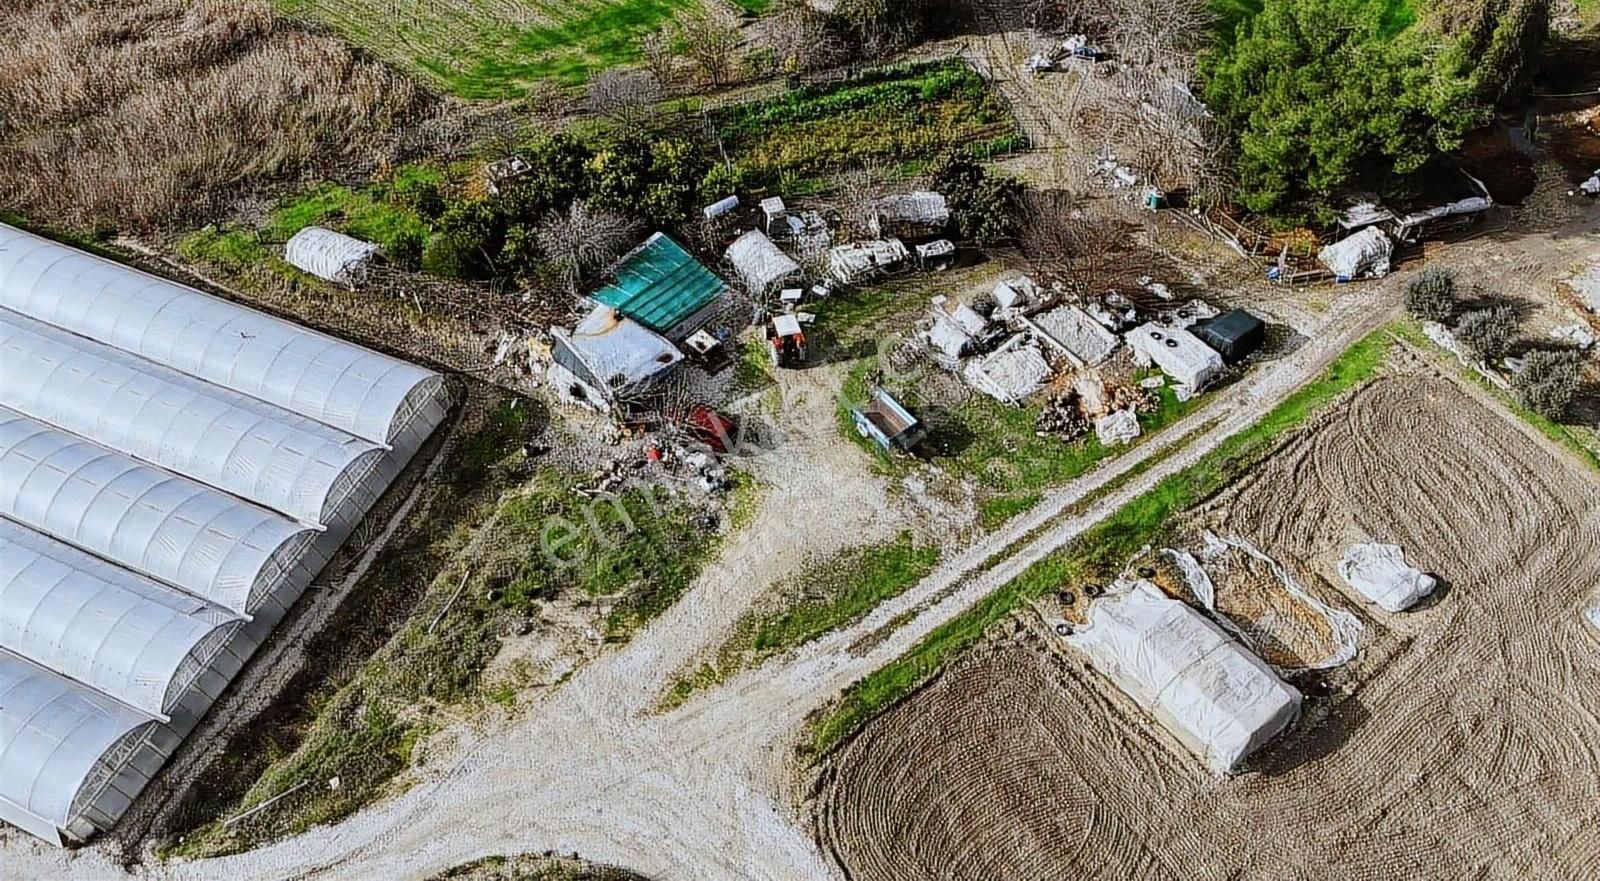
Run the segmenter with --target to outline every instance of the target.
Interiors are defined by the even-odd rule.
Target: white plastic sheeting
[[[1119,410],[1111,413],[1095,421],[1094,428],[1099,442],[1105,447],[1130,443],[1141,435],[1141,428],[1136,414],[1131,410]]]
[[[0,648],[0,818],[53,843],[61,844],[59,830],[71,826],[81,788],[97,783],[112,785],[115,774],[102,766],[102,757],[123,752],[136,752],[138,743],[152,732],[157,720]]]
[[[311,420],[0,308],[0,365],[0,403],[132,456],[191,477],[310,524],[325,525],[348,493],[361,485],[359,477],[385,455],[381,446]]]
[[[1063,355],[1076,367],[1081,368],[1099,365],[1109,358],[1119,344],[1118,338],[1079,307],[1068,305],[1022,319],[1036,335]]]
[[[1382,277],[1388,273],[1394,246],[1392,241],[1382,229],[1373,225],[1322,248],[1318,255],[1319,261],[1341,279],[1354,279],[1368,277]]]
[[[781,250],[763,232],[752,230],[743,234],[726,249],[725,258],[749,291],[756,296],[765,296],[785,283],[799,277],[802,272],[801,266]]]
[[[1586,611],[1585,615],[1590,625],[1595,629],[1597,633],[1600,633],[1600,597],[1596,597],[1591,603]]]
[[[966,381],[976,389],[1004,403],[1016,405],[1040,389],[1052,373],[1050,365],[1036,346],[1024,343],[1025,337],[1019,334],[993,353],[969,359],[963,367],[962,374]]]
[[[0,306],[327,424],[377,443],[392,443],[420,415],[430,420],[421,433],[425,436],[443,417],[441,377],[421,368],[0,223]]]
[[[1225,366],[1222,356],[1185,329],[1147,323],[1126,334],[1125,339],[1134,352],[1138,362],[1153,363],[1180,385],[1192,392],[1198,392],[1224,372]]]
[[[298,595],[310,576],[294,564],[294,556],[315,533],[288,519],[199,484],[133,460],[5,408],[0,408],[0,514],[150,576],[165,581],[236,612],[252,612],[280,589]]]
[[[301,229],[290,238],[285,247],[285,261],[297,269],[328,281],[351,286],[361,283],[365,278],[372,261],[380,252],[379,246],[326,228],[310,226]]]
[[[1264,553],[1248,540],[1236,535],[1223,538],[1206,529],[1202,534],[1204,545],[1199,556],[1210,576],[1225,575],[1229,570],[1229,554],[1237,552],[1265,565],[1286,594],[1306,613],[1320,618],[1327,629],[1328,653],[1320,657],[1303,658],[1305,668],[1323,670],[1344,665],[1356,657],[1364,628],[1359,619],[1346,610],[1332,607],[1307,592],[1281,563]],[[1284,643],[1289,643],[1295,639],[1296,622],[1268,614],[1250,622],[1258,630],[1267,632]]]
[[[139,576],[0,517],[0,643],[53,670],[152,714],[166,715],[205,659],[198,657],[226,641],[242,620],[235,614],[183,592]]]
[[[1163,723],[1177,738],[1198,755],[1215,774],[1234,770],[1247,756],[1281,732],[1296,718],[1301,704],[1300,692],[1280,680],[1262,660],[1241,648],[1215,624],[1184,603],[1166,597],[1149,581],[1117,584],[1090,605],[1088,626],[1077,628],[1066,640],[1082,651],[1133,700]]]
[[[1339,562],[1337,568],[1340,576],[1364,597],[1390,612],[1403,612],[1432,592],[1437,585],[1434,578],[1407,564],[1401,548],[1394,544],[1364,543],[1350,547]]]

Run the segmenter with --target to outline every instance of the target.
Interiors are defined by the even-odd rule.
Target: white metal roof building
[[[0,818],[54,843],[83,838],[114,824],[446,414],[450,402],[443,377],[409,364],[0,224]]]

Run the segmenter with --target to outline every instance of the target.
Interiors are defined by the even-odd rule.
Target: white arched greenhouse
[[[0,224],[0,819],[56,844],[85,839],[116,822],[446,415],[450,398],[442,375],[7,226]]]

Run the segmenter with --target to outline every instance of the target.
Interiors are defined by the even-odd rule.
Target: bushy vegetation
[[[711,115],[715,129],[735,163],[737,182],[752,186],[775,184],[784,174],[814,176],[872,161],[903,163],[934,158],[956,144],[978,154],[988,154],[1020,148],[1022,139],[1007,109],[978,73],[960,60],[890,66],[871,70],[843,83],[810,85],[771,98],[721,108]]]
[[[1427,267],[1410,278],[1406,283],[1404,298],[1405,307],[1412,316],[1420,321],[1447,322],[1454,316],[1457,306],[1455,291],[1455,277],[1452,270],[1442,267]]]
[[[985,246],[1011,240],[1016,236],[1020,223],[1024,188],[1019,180],[989,170],[968,153],[957,151],[945,155],[930,174],[930,187],[947,198],[955,231],[960,238]]]
[[[1454,330],[1459,341],[1478,358],[1487,362],[1497,361],[1509,353],[1519,334],[1518,318],[1514,309],[1508,306],[1500,306],[1471,311],[1462,315]]]
[[[0,211],[16,211],[60,226],[94,231],[139,228],[216,215],[244,191],[285,177],[392,159],[434,103],[422,91],[380,64],[359,57],[334,36],[304,32],[278,19],[258,0],[197,4],[183,0],[14,0],[0,8]]]
[[[1558,422],[1566,417],[1581,385],[1581,356],[1577,351],[1541,349],[1528,353],[1522,372],[1513,377],[1513,386],[1520,401],[1527,407],[1546,419]]]
[[[1441,157],[1460,146],[1466,133],[1488,121],[1493,107],[1523,75],[1525,63],[1544,32],[1536,3],[1506,2],[1483,4],[1484,8],[1516,6],[1504,15],[1487,12],[1450,33],[1420,21],[1409,0],[1264,0],[1258,13],[1234,15],[1237,28],[1201,59],[1207,102],[1232,135],[1237,152],[1238,201],[1249,210],[1296,219],[1330,219],[1333,194],[1354,184],[1400,194],[1415,186]]]

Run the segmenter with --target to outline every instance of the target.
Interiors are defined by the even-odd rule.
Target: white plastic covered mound
[[[1220,627],[1184,603],[1169,598],[1147,580],[1115,585],[1091,605],[1089,624],[1066,638],[1139,705],[1151,713],[1203,760],[1214,773],[1225,774],[1236,768],[1246,757],[1285,729],[1297,716],[1301,703],[1301,693],[1280,680],[1267,664],[1232,641]]]
[[[1436,579],[1406,564],[1401,547],[1391,544],[1367,543],[1355,545],[1348,549],[1338,565],[1338,571],[1341,577],[1368,600],[1391,612],[1404,611],[1432,592],[1436,585]]]
[[[1597,633],[1600,633],[1600,597],[1596,597],[1591,603],[1586,611],[1585,616],[1589,624],[1594,628]]]

